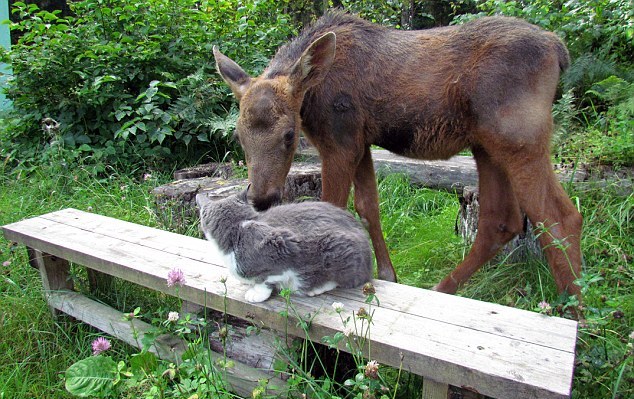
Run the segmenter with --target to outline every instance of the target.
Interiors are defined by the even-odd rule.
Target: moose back
[[[217,69],[240,103],[236,134],[245,152],[251,186],[249,198],[258,209],[265,209],[279,201],[301,130],[317,149],[322,161],[322,199],[344,208],[353,184],[355,209],[367,222],[377,261],[379,278],[395,281],[396,277],[380,227],[377,189],[370,149],[370,145],[377,145],[404,156],[422,159],[445,159],[466,148],[472,150],[479,172],[480,212],[476,240],[464,261],[434,288],[451,294],[523,228],[523,211],[542,232],[539,236],[559,291],[580,295],[580,288],[573,282],[580,274],[581,263],[580,240],[582,219],[554,175],[550,161],[551,109],[560,74],[569,64],[568,52],[558,36],[518,19],[502,17],[485,17],[462,25],[418,31],[400,31],[379,26],[342,12],[329,12],[280,49],[260,77],[252,77],[214,46]]]

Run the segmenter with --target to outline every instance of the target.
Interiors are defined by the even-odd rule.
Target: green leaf
[[[65,387],[68,392],[79,397],[99,396],[112,388],[116,374],[117,364],[110,357],[98,356],[94,356],[79,361],[70,366],[65,374]]]
[[[192,137],[191,135],[187,135],[185,136],[184,136],[182,141],[184,142],[187,147],[191,141]],[[180,131],[176,133],[183,134]]]
[[[149,374],[158,366],[158,358],[152,353],[147,351],[143,351],[143,352],[133,355],[130,360],[130,365],[133,372],[136,373],[143,371]]]

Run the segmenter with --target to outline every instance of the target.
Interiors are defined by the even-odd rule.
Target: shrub
[[[247,69],[260,70],[276,47],[293,32],[284,14],[277,12],[277,5],[273,0],[239,2],[235,0],[207,1],[183,0],[85,0],[71,3],[74,16],[61,18],[58,13],[39,10],[35,5],[16,2],[14,12],[20,20],[11,26],[23,34],[10,53],[3,53],[3,61],[11,63],[14,75],[9,84],[8,96],[15,103],[9,126],[2,135],[4,158],[15,166],[37,159],[51,147],[51,141],[43,134],[40,125],[43,118],[51,118],[60,123],[59,133],[69,158],[86,160],[101,172],[106,164],[118,163],[127,166],[176,158],[197,157],[215,148],[220,155],[226,152],[231,123],[218,123],[232,104],[228,91],[215,74],[211,48],[216,43],[230,56],[238,58]]]

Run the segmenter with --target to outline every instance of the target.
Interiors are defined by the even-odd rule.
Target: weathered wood
[[[558,318],[545,318],[550,321],[539,329],[535,329],[535,324],[544,320],[545,316],[508,307],[480,302],[397,284],[387,284],[381,280],[374,283],[383,290],[385,298],[381,298],[381,306],[398,310],[405,309],[410,313],[439,320],[448,320],[470,328],[483,329],[490,333],[507,335],[511,338],[530,339],[536,344],[558,347],[565,343],[575,345],[568,337],[574,330],[575,323],[569,320]],[[151,257],[153,253],[164,254],[165,259],[156,266],[164,268],[162,285],[170,267],[179,267],[183,261],[198,261],[199,272],[207,274],[217,270],[218,286],[223,290],[222,286],[219,282],[220,277],[229,275],[222,265],[222,257],[213,251],[206,241],[98,215],[70,209],[41,216],[42,222],[56,226],[68,226],[76,228],[79,236],[86,235],[84,242],[90,243],[90,235],[105,240],[113,239],[113,249],[119,256],[134,257],[134,253],[123,251],[123,245],[141,249]],[[363,302],[364,298],[361,292],[346,290],[336,290],[337,297]],[[31,219],[17,224],[36,223]],[[430,306],[421,306],[422,302]],[[228,284],[235,280],[229,279]],[[122,246],[120,251],[117,245]]]
[[[230,358],[252,367],[264,370],[273,370],[273,364],[277,357],[278,348],[275,344],[282,340],[279,334],[264,328],[256,324],[212,309],[208,309],[203,306],[184,300],[181,309],[181,314],[191,313],[199,316],[203,316],[207,323],[212,323],[218,326],[218,331],[223,325],[228,327],[229,339],[224,342],[217,331],[209,337],[209,346],[218,353],[224,353]],[[257,332],[251,333],[247,332],[249,327],[254,327]]]
[[[52,293],[49,297],[49,303],[54,308],[88,324],[129,344],[141,349],[143,336],[152,329],[151,325],[135,318],[129,321],[124,320],[123,314],[108,306],[90,299],[77,292],[59,291]],[[269,387],[277,387],[281,389],[285,386],[285,382],[271,375],[234,360],[235,366],[226,369],[226,376],[233,392],[245,397],[250,397],[253,390],[262,379],[269,380]],[[172,335],[166,334],[157,339],[155,343],[149,350],[161,358],[174,362],[179,361],[187,348],[186,342]],[[212,362],[223,358],[222,355],[210,352]],[[275,394],[276,390],[271,389],[270,393]]]
[[[29,265],[35,269],[39,269],[38,262],[37,264],[37,259],[36,250],[32,248],[28,247],[26,247]]]
[[[42,282],[44,296],[48,299],[53,292],[60,290],[73,290],[74,285],[70,275],[70,263],[64,258],[59,257],[41,251],[32,247],[27,246],[29,255],[34,257],[33,262],[39,270]],[[49,307],[54,317],[59,314],[53,307]]]
[[[434,380],[458,386],[467,386],[486,395],[502,398],[564,398],[569,396],[573,369],[576,322],[391,283],[375,281],[376,289],[382,305],[375,309],[372,331],[372,352],[367,355],[381,363],[399,367],[402,352],[404,369]],[[212,252],[205,241],[153,229],[74,210],[57,212],[3,227],[7,238],[33,246],[67,259],[168,294],[178,294],[183,299],[219,310],[225,307],[228,313],[277,329],[287,329],[291,335],[305,336],[295,322],[296,315],[287,323],[280,313],[285,310],[285,302],[276,296],[261,304],[245,303],[243,297],[247,287],[230,278],[226,282],[228,293],[220,280],[228,275],[219,255]],[[365,304],[363,295],[358,290],[337,290],[314,298],[294,297],[293,304],[299,315],[314,314],[308,334],[314,341],[342,330],[341,320],[329,306],[335,301],[345,303],[344,317]],[[180,267],[187,279],[187,287],[177,291],[166,286],[165,279],[171,267]]]
[[[231,163],[210,163],[206,164],[202,164],[187,168],[178,170],[173,173],[174,179],[177,180],[191,179],[203,177],[220,177],[227,179],[233,175],[233,169]]]
[[[182,232],[187,231],[189,227],[195,223],[198,215],[195,199],[197,194],[202,193],[212,199],[220,199],[239,192],[245,189],[248,183],[247,179],[237,178],[211,177],[201,177],[175,181],[158,187],[152,190],[157,217],[162,224],[173,231]],[[311,199],[318,200],[321,196],[321,176],[319,166],[311,163],[295,163],[288,174],[282,201],[289,202]]]
[[[372,154],[374,166],[378,173],[402,173],[408,175],[412,184],[434,189],[444,190],[461,194],[464,186],[478,186],[478,176],[475,162],[472,156],[455,156],[445,160],[421,160],[400,156],[383,149],[373,149]],[[555,165],[553,166],[560,181],[565,182],[578,182],[585,181],[588,177],[588,172],[582,168],[578,169],[564,168]],[[298,152],[304,161],[320,162],[315,147],[305,147]]]
[[[198,193],[204,193],[213,198],[222,198],[243,190],[248,184],[247,179],[215,177],[199,177],[172,182],[155,188],[152,192],[158,205],[175,202],[195,207],[195,198]],[[287,178],[284,196],[284,201],[294,201],[302,197],[319,198],[321,194],[321,186],[320,169],[318,165],[311,163],[295,163],[291,169]]]
[[[534,344],[560,346],[564,343],[571,344],[568,334],[574,331],[573,321],[560,318],[546,318],[550,321],[541,328],[534,331],[534,323],[540,323],[545,316],[504,306],[492,304],[483,307],[481,302],[470,300],[451,295],[447,295],[398,284],[386,284],[378,280],[374,283],[381,288],[387,298],[381,298],[381,306],[396,309],[404,309],[415,314],[440,320],[450,320],[458,322],[462,325],[478,328],[489,328],[486,332],[508,334],[510,338],[532,339]],[[80,229],[85,228],[96,234],[116,238],[170,254],[184,257],[212,265],[222,265],[222,257],[213,251],[206,241],[102,216],[73,209],[67,209],[42,216],[48,220]],[[365,299],[360,291],[338,290],[340,296],[361,302]],[[497,315],[501,316],[493,322],[486,320]],[[508,320],[513,322],[509,324],[502,324]],[[421,302],[431,306],[420,306]]]
[[[423,382],[422,399],[448,399],[448,390],[449,388],[447,384],[438,382],[428,378],[425,378]]]

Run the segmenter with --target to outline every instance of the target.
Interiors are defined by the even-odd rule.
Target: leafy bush
[[[564,95],[555,107],[555,117],[560,120],[563,128],[558,132],[557,139],[558,156],[565,161],[579,161],[587,163],[613,164],[617,166],[634,165],[634,84],[615,76],[611,76],[595,84],[586,92],[589,99],[603,104],[603,111],[591,104],[585,114],[587,119],[583,123],[587,124],[583,132],[577,132],[571,118],[580,118],[581,115],[577,109],[569,104],[571,91]]]
[[[220,155],[226,152],[229,123],[219,123],[232,102],[228,92],[215,73],[211,48],[216,43],[230,56],[238,58],[247,69],[257,70],[263,67],[275,48],[293,32],[284,14],[277,12],[277,4],[272,0],[240,2],[235,0],[207,1],[183,0],[85,0],[71,3],[75,17],[60,18],[59,13],[39,10],[35,5],[16,2],[14,11],[20,19],[11,26],[23,34],[10,53],[3,53],[3,60],[12,64],[14,74],[8,90],[8,97],[13,100],[15,110],[2,137],[3,157],[14,166],[38,159],[50,149],[51,141],[42,132],[40,124],[45,117],[60,122],[59,133],[70,160],[84,159],[101,172],[107,164],[129,165],[158,162],[166,158],[198,157],[216,146]]]

